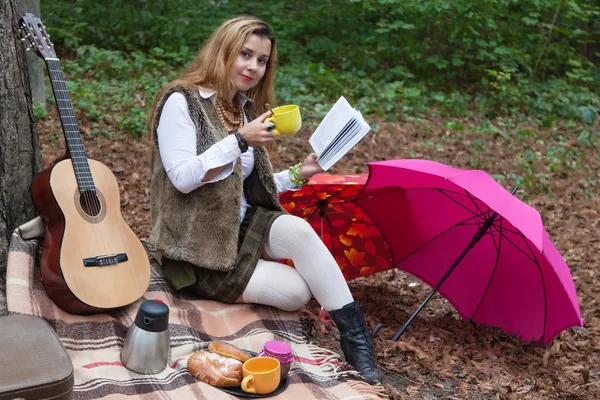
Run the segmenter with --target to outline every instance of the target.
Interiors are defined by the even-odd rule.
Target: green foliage
[[[225,19],[238,14],[253,14],[266,20],[276,31],[280,63],[277,78],[278,103],[301,103],[308,118],[320,118],[330,104],[343,94],[364,113],[390,120],[419,117],[426,112],[447,116],[482,114],[489,118],[516,114],[536,119],[541,126],[551,126],[559,119],[571,119],[594,125],[600,108],[600,46],[600,4],[595,0],[394,0],[264,1],[218,0],[211,1],[177,0],[154,2],[143,0],[109,0],[102,2],[56,0],[42,3],[42,15],[60,55],[74,60],[65,64],[78,105],[97,121],[111,114],[118,128],[137,134],[143,132],[148,106],[160,85],[172,78],[190,61],[204,40]]]
[[[34,116],[36,120],[42,120],[46,118],[49,114],[47,110],[44,105],[45,104],[38,103],[34,103],[33,106]]]
[[[167,55],[160,49],[151,49],[148,56],[140,52],[127,54],[117,51],[99,49],[93,46],[82,46],[77,49],[77,59],[64,61],[63,69],[68,73],[67,86],[73,100],[74,108],[85,115],[87,120],[112,125],[118,130],[138,136],[143,135],[146,131],[147,112],[159,89],[170,80],[175,78],[175,71],[168,63],[160,59]],[[92,126],[92,134],[106,133],[99,130],[105,125],[97,124]]]

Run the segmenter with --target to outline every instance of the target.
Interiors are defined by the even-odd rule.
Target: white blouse
[[[171,94],[165,103],[161,114],[157,130],[159,151],[167,175],[176,189],[183,193],[188,193],[204,185],[222,180],[231,174],[239,157],[242,163],[242,173],[244,181],[250,174],[254,166],[254,148],[249,146],[248,151],[242,154],[237,141],[234,135],[230,135],[216,143],[200,155],[196,155],[196,127],[190,116],[188,105],[184,95],[176,92]],[[288,169],[274,174],[278,192],[299,189],[290,180]],[[216,177],[209,181],[203,182],[205,175],[210,169],[226,166]],[[240,212],[241,222],[244,218],[249,206],[242,191],[242,203]],[[204,98],[210,98],[215,101],[215,92],[206,92],[200,89],[200,95]],[[244,107],[248,99],[240,93],[240,104]],[[244,123],[248,122],[244,112]]]

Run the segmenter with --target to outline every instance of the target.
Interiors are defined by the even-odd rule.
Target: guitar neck
[[[67,147],[72,161],[76,179],[80,192],[96,190],[81,136],[78,127],[76,119],[61,68],[60,61],[56,58],[47,58],[45,60],[47,67],[63,130]]]

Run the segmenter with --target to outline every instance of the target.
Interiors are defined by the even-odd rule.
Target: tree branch
[[[555,11],[548,34],[538,57],[529,77],[533,78],[534,77],[543,56],[545,50],[551,38],[553,31],[555,27],[556,20],[563,2],[563,0],[560,0]]]

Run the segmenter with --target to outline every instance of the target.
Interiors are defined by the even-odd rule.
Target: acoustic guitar
[[[92,314],[131,304],[143,296],[149,286],[150,276],[150,263],[143,245],[122,217],[118,184],[112,171],[100,162],[87,158],[83,143],[57,55],[41,20],[32,14],[26,14],[21,20],[21,31],[24,35],[23,40],[28,39],[36,53],[46,64],[66,142],[66,155],[55,161],[54,165],[36,175],[32,183],[31,194],[35,206],[45,224],[45,236],[41,258],[41,275],[44,287],[50,299],[64,311],[75,314]]]

